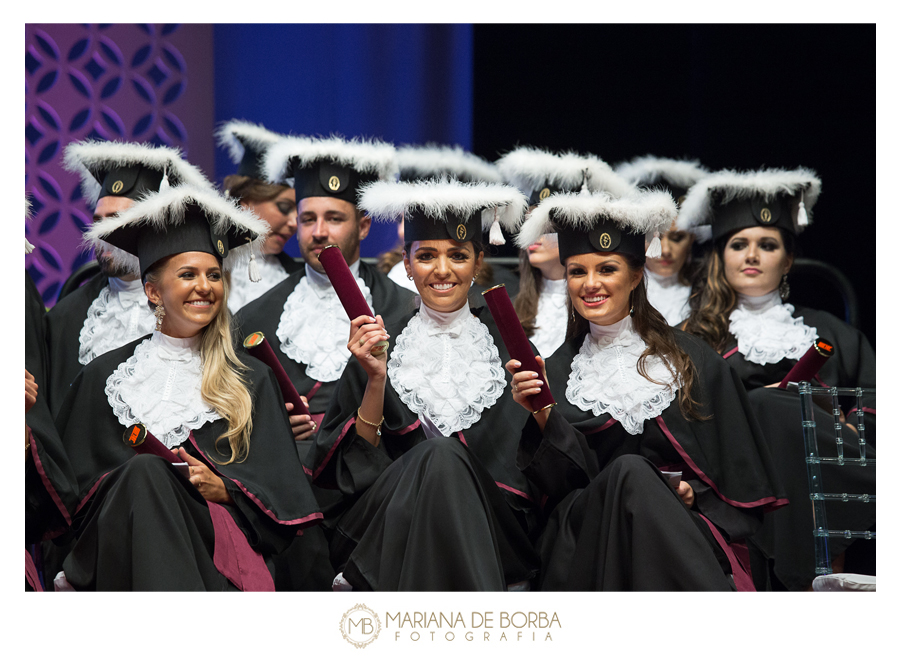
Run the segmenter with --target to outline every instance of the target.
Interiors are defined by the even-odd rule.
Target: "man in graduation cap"
[[[54,416],[62,404],[70,384],[82,367],[97,357],[152,331],[155,321],[139,277],[114,261],[127,262],[128,256],[110,245],[95,254],[102,270],[80,288],[59,301],[46,315],[45,326],[49,362],[47,399]],[[82,141],[66,146],[63,164],[67,170],[80,175],[84,197],[94,209],[93,219],[95,223],[130,208],[138,198],[147,193],[183,184],[212,187],[199,169],[185,161],[178,149],[133,143]]]
[[[368,235],[372,220],[357,207],[357,193],[361,185],[372,181],[389,179],[396,175],[395,150],[392,145],[375,140],[327,138],[287,137],[265,151],[262,170],[268,181],[274,183],[292,179],[298,206],[298,240],[305,267],[287,278],[261,297],[241,309],[234,318],[239,338],[261,330],[299,393],[307,398],[312,418],[292,416],[296,439],[307,439],[316,432],[336,386],[350,356],[347,346],[350,322],[318,258],[322,250],[330,244],[339,247],[367,302],[376,314],[382,315],[386,328],[413,309],[413,294],[397,286],[375,267],[360,261],[360,241]]]

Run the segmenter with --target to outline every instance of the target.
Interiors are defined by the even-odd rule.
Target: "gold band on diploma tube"
[[[265,338],[263,332],[259,331],[254,332],[246,337],[243,342],[243,346],[248,349],[260,345]]]
[[[505,287],[505,284],[501,283],[499,284],[494,286],[486,290],[480,294],[485,295],[486,293],[499,288]]]
[[[147,433],[146,427],[142,424],[138,423],[133,425],[126,429],[123,435],[123,442],[130,447],[136,447],[141,445],[145,440]]]

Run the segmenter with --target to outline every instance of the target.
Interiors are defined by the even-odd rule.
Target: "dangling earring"
[[[633,316],[634,314],[634,309],[633,298],[634,290],[633,288],[630,294],[630,306],[631,304],[629,315]]]
[[[161,331],[163,319],[166,313],[163,305],[160,303],[156,305],[154,310],[154,314],[156,318],[156,331]]]
[[[790,292],[790,287],[787,280],[787,274],[785,273],[783,277],[779,286],[779,293],[782,301],[786,301],[788,299]]]
[[[412,281],[413,280],[413,276],[411,274],[407,274],[407,276],[408,280]]]

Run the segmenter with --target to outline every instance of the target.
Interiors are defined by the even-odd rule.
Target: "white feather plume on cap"
[[[379,221],[394,222],[409,211],[418,210],[428,217],[438,221],[445,220],[447,212],[463,216],[470,216],[481,210],[482,231],[488,231],[496,221],[509,230],[513,230],[521,219],[527,207],[527,199],[518,189],[507,185],[488,183],[465,183],[453,180],[428,180],[430,181],[398,182],[378,181],[361,187],[359,206],[374,219]]]
[[[555,232],[560,225],[589,233],[599,221],[611,221],[622,231],[646,236],[668,229],[678,212],[675,202],[669,192],[653,191],[633,192],[629,195],[617,198],[605,192],[598,192],[590,194],[570,193],[555,194],[542,201],[530,214],[520,228],[516,238],[517,245],[523,249],[537,241],[542,235]]]
[[[615,171],[632,184],[643,187],[651,186],[663,182],[671,186],[688,189],[702,178],[710,174],[697,160],[682,160],[645,155],[626,162],[620,163],[615,166]]]
[[[25,198],[25,214],[26,224],[31,218],[31,204],[26,193]],[[25,240],[25,255],[32,253],[35,247],[28,240],[26,235]]]
[[[590,192],[604,191],[614,196],[622,196],[632,192],[635,188],[615,172],[608,164],[595,155],[581,155],[572,151],[557,153],[526,146],[514,149],[497,160],[496,165],[506,182],[529,194],[537,188],[549,184],[555,187],[573,190],[580,189],[584,183]]]
[[[348,140],[335,136],[324,138],[301,136],[281,137],[278,142],[267,149],[263,158],[262,171],[269,183],[283,183],[290,175],[287,170],[288,164],[295,157],[304,168],[318,161],[332,161],[360,172],[376,174],[383,180],[396,177],[398,171],[395,154],[396,150],[393,145],[376,139],[355,138]]]
[[[398,146],[396,156],[401,177],[420,178],[439,178],[448,176],[459,180],[477,182],[503,183],[502,178],[496,166],[458,146],[439,145],[430,143],[423,146]]]
[[[267,129],[260,125],[242,120],[232,120],[222,124],[215,132],[216,143],[226,149],[232,162],[236,164],[240,163],[245,151],[245,143],[251,144],[256,151],[263,152],[269,147],[281,140],[284,136]]]
[[[141,165],[164,172],[165,176],[161,189],[165,186],[166,179],[172,185],[187,185],[212,188],[212,184],[198,168],[185,160],[180,149],[163,146],[153,146],[131,142],[99,141],[88,140],[69,144],[64,150],[63,166],[66,170],[80,175],[83,196],[90,205],[96,205],[102,187],[92,172],[119,167]]]
[[[805,216],[816,203],[821,191],[821,181],[813,170],[801,167],[793,170],[774,168],[740,172],[732,170],[721,170],[699,180],[690,190],[681,206],[676,226],[682,230],[694,230],[698,227],[712,223],[714,206],[726,204],[734,200],[742,200],[759,197],[768,202],[780,195],[792,196],[802,194],[801,202],[791,210],[795,228],[803,228],[810,221]]]
[[[126,267],[132,273],[141,275],[137,257],[107,243],[103,239],[122,227],[145,225],[163,231],[167,226],[183,224],[188,206],[194,204],[201,206],[212,228],[221,235],[233,228],[248,233],[253,239],[246,244],[231,248],[223,262],[223,269],[232,270],[259,255],[270,227],[252,211],[241,207],[212,188],[186,185],[170,188],[161,192],[149,194],[124,211],[95,223],[84,233],[83,242],[97,250],[112,249],[111,259],[114,265]],[[126,260],[122,255],[130,257]]]

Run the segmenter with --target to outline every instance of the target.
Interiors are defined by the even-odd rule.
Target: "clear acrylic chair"
[[[858,574],[833,574],[828,543],[828,537],[867,540],[875,538],[875,531],[857,531],[829,528],[825,505],[826,501],[838,501],[844,504],[875,504],[876,498],[875,493],[830,493],[825,491],[821,467],[822,463],[854,468],[875,468],[875,458],[867,457],[866,429],[864,415],[863,397],[874,399],[875,388],[814,387],[807,382],[800,382],[797,386],[800,396],[802,427],[811,500],[813,507],[814,527],[813,531],[816,561],[816,577],[812,584],[815,591],[875,591],[875,577]],[[813,396],[827,396],[830,400],[830,410],[832,415],[836,453],[836,457],[824,457],[819,455]],[[858,443],[860,457],[844,457],[844,424],[840,421],[841,411],[838,398],[852,396],[856,398],[855,410],[849,414],[848,422],[855,417],[855,425],[858,436],[850,438]]]

